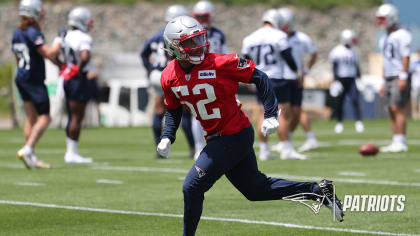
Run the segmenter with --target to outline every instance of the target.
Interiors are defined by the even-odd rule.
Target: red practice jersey
[[[195,65],[188,74],[181,68],[176,60],[172,60],[164,70],[161,75],[161,85],[163,89],[165,98],[165,104],[168,109],[176,109],[182,104],[199,120],[207,135],[218,133],[222,135],[229,135],[234,134],[251,125],[247,116],[240,108],[241,106],[237,100],[235,95],[238,89],[238,82],[249,83],[255,68],[255,64],[251,61],[240,58],[235,54],[223,54],[207,53],[203,62],[199,65]]]

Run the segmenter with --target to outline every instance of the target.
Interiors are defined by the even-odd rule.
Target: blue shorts
[[[89,89],[87,84],[86,73],[83,73],[83,74],[76,76],[69,80],[65,81],[64,82],[64,88],[66,99],[69,101],[73,101],[81,103],[87,103],[90,97],[89,94]]]
[[[302,103],[303,95],[303,88],[298,88],[296,80],[276,79],[270,79],[271,84],[273,87],[274,92],[278,102],[278,104],[290,103],[291,106],[296,107],[300,107]],[[261,104],[263,103],[261,102],[257,95],[258,103]]]
[[[44,83],[33,83],[14,80],[22,100],[28,102],[28,101],[33,103],[37,112],[39,115],[44,114],[49,114],[50,110],[50,106],[47,88],[46,87]]]

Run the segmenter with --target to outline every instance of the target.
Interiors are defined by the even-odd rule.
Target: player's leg
[[[183,109],[181,125],[187,140],[189,147],[189,153],[188,157],[193,158],[195,153],[194,139],[192,131],[192,118],[191,113],[184,108]]]
[[[204,131],[200,123],[196,118],[192,116],[191,119],[192,134],[193,134],[195,150],[194,159],[195,161],[198,158],[205,145],[204,132]]]
[[[226,175],[229,180],[248,200],[253,201],[278,200],[299,194],[307,199],[314,200],[318,197],[324,195],[321,191],[321,186],[314,182],[299,182],[282,179],[268,177],[258,170],[255,154],[252,147],[253,147],[254,136],[253,129],[246,129],[245,132],[241,132],[241,137],[236,137],[237,143],[230,147],[234,152],[245,155],[235,166],[226,173]],[[337,198],[338,207],[341,213],[341,204]],[[332,191],[327,193],[331,196]],[[338,216],[342,217],[340,213]]]
[[[343,79],[339,79],[339,81],[342,85],[343,87],[343,91],[336,97],[337,101],[336,105],[337,123],[334,129],[335,133],[342,133],[344,129],[343,122],[343,112],[345,97],[348,91],[348,86],[347,79],[345,78]]]
[[[355,81],[355,79],[352,79],[352,82],[350,86],[350,90],[349,93],[351,101],[353,106],[353,111],[354,109],[356,119],[355,126],[355,131],[359,133],[364,132],[364,126],[362,122],[362,117],[360,105],[359,101],[360,95],[359,91],[357,88]]]
[[[300,123],[305,133],[306,140],[304,144],[298,149],[299,152],[303,152],[315,149],[319,147],[319,144],[314,134],[311,129],[310,121],[308,117],[306,112],[302,111],[300,117]]]
[[[238,161],[234,161],[242,156],[236,155],[226,142],[224,140],[227,136],[221,136],[208,141],[207,145],[204,148],[195,162],[187,175],[183,185],[184,205],[184,236],[194,235],[201,216],[204,197],[204,193],[208,191],[219,178]]]
[[[85,80],[79,77],[75,77],[70,80],[65,82],[64,85],[65,93],[67,102],[68,116],[68,122],[66,128],[66,153],[64,158],[66,163],[91,163],[93,159],[83,157],[78,153],[79,139],[81,131],[82,126],[82,122],[85,114],[86,105],[88,97],[88,91],[85,85]]]
[[[400,91],[398,85],[398,79],[394,78],[386,81],[386,87],[385,93],[387,96],[388,110],[390,115],[391,127],[393,134],[393,138],[391,144],[380,148],[380,151],[385,152],[403,152],[408,150],[406,142],[406,119],[405,115],[404,110],[407,104],[409,97],[409,88],[407,88],[403,91]]]
[[[18,151],[18,157],[24,162],[26,166],[31,168],[36,167],[44,167],[48,168],[49,164],[38,161],[34,153],[35,146],[38,141],[44,132],[48,127],[51,120],[49,114],[50,108],[48,95],[47,90],[45,85],[32,85],[26,84],[23,88],[25,91],[25,98],[29,97],[29,100],[24,101],[24,108],[26,116],[25,126],[24,131],[26,141],[24,147]]]

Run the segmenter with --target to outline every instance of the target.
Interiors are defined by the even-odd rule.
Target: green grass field
[[[111,129],[83,129],[79,153],[95,159],[95,164],[64,165],[65,137],[63,130],[48,130],[35,151],[39,158],[51,163],[54,169],[27,171],[14,155],[23,143],[22,130],[0,131],[0,235],[182,235],[182,218],[183,208],[182,187],[183,179],[193,162],[187,158],[188,149],[182,132],[178,132],[177,142],[172,147],[169,160],[154,160],[155,149],[150,128]],[[407,235],[420,234],[420,122],[409,121],[409,152],[401,154],[380,154],[372,158],[363,158],[357,152],[359,145],[366,143],[386,144],[391,138],[388,120],[366,121],[366,132],[362,134],[355,133],[352,122],[345,123],[345,133],[335,136],[332,122],[312,122],[317,139],[325,146],[308,153],[310,159],[305,161],[282,161],[278,159],[259,163],[260,170],[270,175],[285,176],[291,179],[305,181],[326,177],[335,180],[338,196],[361,194],[378,195],[406,195],[404,212],[346,212],[345,222],[333,222],[331,213],[325,208],[317,215],[301,204],[286,201],[248,202],[223,176],[206,195],[202,219],[196,235],[238,235],[242,236],[289,235],[391,235],[399,233]],[[300,129],[294,137],[295,146],[305,139]],[[270,141],[274,144],[278,138],[273,136]]]

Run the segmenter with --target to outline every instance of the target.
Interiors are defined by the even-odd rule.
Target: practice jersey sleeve
[[[179,107],[180,105],[179,99],[176,97],[178,93],[177,89],[180,89],[176,87],[170,87],[170,85],[168,83],[167,74],[164,69],[161,75],[161,86],[163,90],[164,94],[164,102],[165,106],[169,109],[175,109]]]
[[[30,27],[28,30],[28,34],[27,34],[30,41],[35,47],[39,47],[43,45],[45,43],[45,39],[43,34],[37,29],[33,27]]]
[[[86,50],[90,51],[92,46],[92,38],[88,35],[84,35],[81,39],[79,46],[79,51]]]
[[[411,50],[412,37],[410,33],[409,32],[405,32],[401,38],[401,42],[400,47],[401,56],[406,57],[406,56],[410,56]]]
[[[222,57],[221,61],[218,62],[218,67],[220,67],[223,72],[228,77],[234,81],[238,82],[249,83],[253,74],[255,69],[255,64],[250,60],[246,60],[248,59],[241,58],[236,54],[226,54],[226,56]]]

